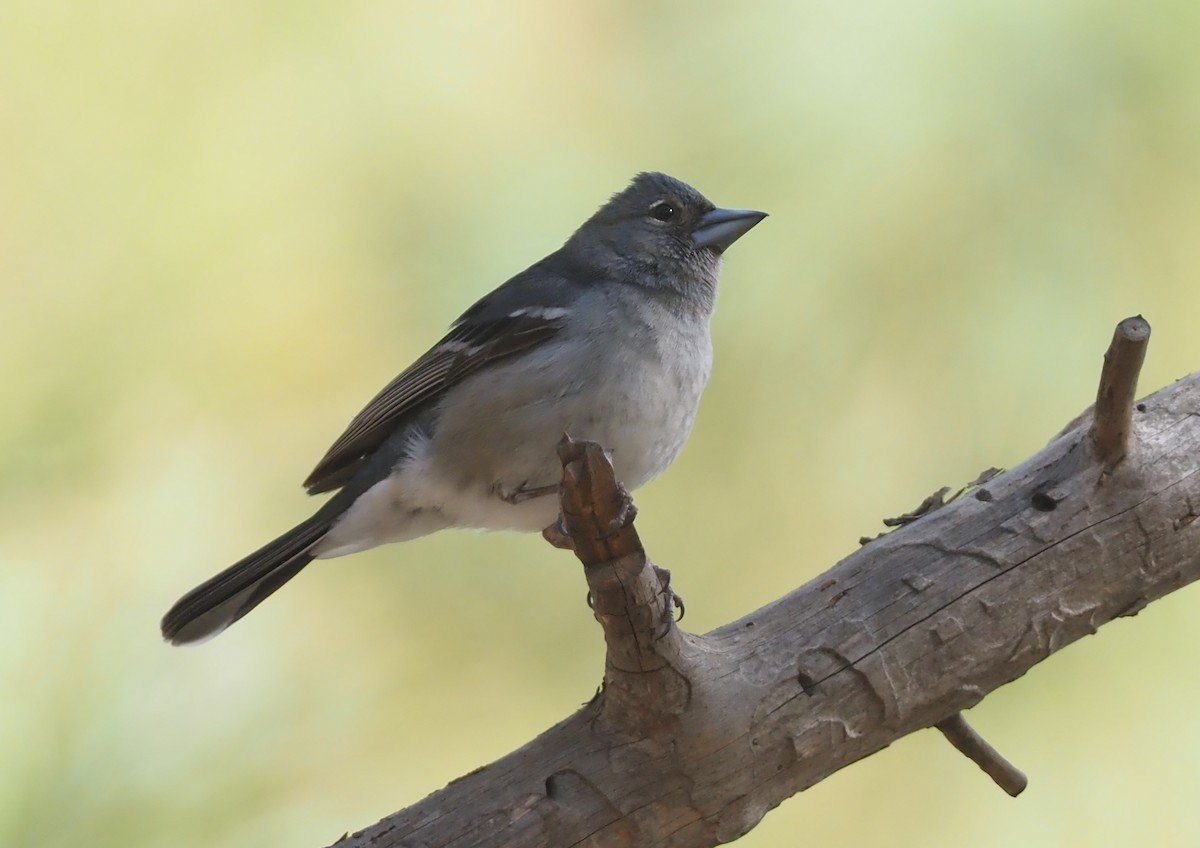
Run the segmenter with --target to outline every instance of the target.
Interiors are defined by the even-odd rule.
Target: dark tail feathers
[[[176,645],[204,640],[218,633],[245,615],[302,570],[313,559],[307,552],[330,528],[332,520],[319,513],[307,520],[192,590],[173,605],[161,622],[163,638]]]

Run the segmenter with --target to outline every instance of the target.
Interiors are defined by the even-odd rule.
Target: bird
[[[160,621],[163,638],[174,645],[206,641],[248,613],[316,559],[332,558],[453,528],[537,532],[557,525],[560,465],[554,448],[563,434],[596,442],[609,451],[617,477],[630,492],[663,472],[678,456],[691,430],[713,361],[709,328],[724,251],[767,216],[761,211],[717,207],[686,183],[662,173],[642,172],[598,209],[559,248],[483,297],[454,321],[446,335],[378,393],[348,424],[302,484],[309,494],[334,493],[310,517],[181,597]]]

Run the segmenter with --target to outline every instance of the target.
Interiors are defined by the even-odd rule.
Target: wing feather
[[[424,407],[469,375],[488,364],[532,349],[546,342],[560,330],[565,309],[518,309],[508,314],[486,320],[464,316],[443,339],[387,385],[353,418],[346,430],[332,445],[303,484],[311,495],[340,488],[372,453],[416,410]]]

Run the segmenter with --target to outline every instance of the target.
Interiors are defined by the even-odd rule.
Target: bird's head
[[[684,297],[711,311],[722,252],[767,216],[764,212],[716,207],[693,187],[663,173],[642,172],[598,210],[569,240],[566,247],[592,266],[612,271],[618,280]]]

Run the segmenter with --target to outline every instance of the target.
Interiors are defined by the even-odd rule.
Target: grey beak
[[[693,245],[698,248],[711,248],[718,253],[722,252],[766,217],[767,213],[750,210],[722,208],[716,208],[703,215],[692,234]]]

